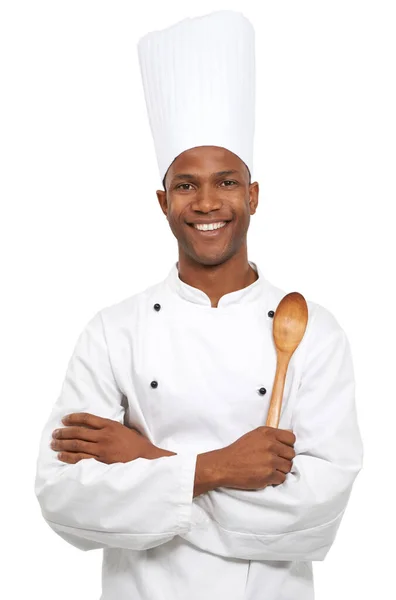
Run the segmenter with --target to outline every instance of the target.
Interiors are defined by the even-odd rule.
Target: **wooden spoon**
[[[277,428],[279,423],[286,375],[289,362],[292,355],[303,338],[306,329],[308,318],[308,308],[304,296],[297,292],[291,292],[283,297],[276,310],[273,320],[273,335],[277,353],[277,365],[269,408],[267,417],[266,426]]]

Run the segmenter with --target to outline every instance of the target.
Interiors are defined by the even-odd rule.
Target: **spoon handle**
[[[269,408],[267,417],[266,426],[277,428],[279,423],[282,403],[285,380],[290,359],[290,355],[283,352],[277,352],[277,365]]]

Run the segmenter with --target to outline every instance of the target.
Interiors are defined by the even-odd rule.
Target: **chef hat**
[[[220,10],[201,16],[182,20],[167,28],[148,33],[138,40],[138,53],[145,98],[151,130],[154,141],[161,181],[175,158],[184,151],[194,147],[206,145],[221,146],[233,152],[245,163],[252,176],[255,109],[255,37],[253,25],[242,13],[230,10]]]

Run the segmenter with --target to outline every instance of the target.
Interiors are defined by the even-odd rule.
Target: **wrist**
[[[193,498],[201,494],[215,489],[222,486],[223,482],[223,472],[221,458],[221,449],[202,453],[197,455]]]

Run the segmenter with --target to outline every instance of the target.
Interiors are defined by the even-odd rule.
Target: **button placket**
[[[263,396],[265,395],[267,391],[265,387],[263,386],[261,386],[261,387],[257,389],[257,393]],[[267,314],[268,317],[273,318],[275,313],[273,310],[269,310]]]
[[[161,304],[157,303],[156,302],[153,306],[153,309],[157,312],[159,312],[161,309]],[[152,380],[150,384],[150,386],[154,389],[158,388],[158,381],[154,380]]]

